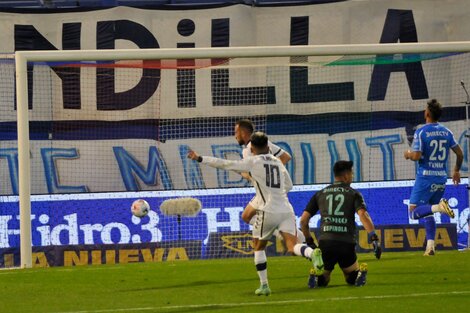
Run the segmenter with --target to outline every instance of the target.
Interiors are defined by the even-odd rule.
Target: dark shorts
[[[319,246],[322,252],[322,256],[325,270],[332,271],[337,263],[339,264],[340,268],[346,268],[352,265],[356,262],[357,258],[355,250],[355,243],[350,243],[338,241],[323,240],[319,242]]]

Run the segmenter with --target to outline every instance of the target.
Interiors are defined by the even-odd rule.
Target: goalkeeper
[[[285,242],[289,252],[312,260],[314,269],[320,271],[324,268],[320,249],[313,249],[305,244],[298,243],[296,235],[297,231],[294,211],[288,199],[287,194],[293,187],[289,174],[281,161],[270,153],[267,136],[261,132],[255,132],[251,137],[251,150],[255,156],[237,161],[221,159],[207,156],[200,156],[194,151],[188,152],[188,158],[216,168],[234,171],[238,173],[250,173],[256,191],[256,195],[260,197],[261,201],[256,211],[256,220],[253,226],[254,260],[261,285],[255,292],[256,295],[269,295],[271,291],[268,284],[267,271],[267,260],[265,250],[269,239],[275,230],[279,231]]]
[[[333,170],[335,178],[334,183],[317,192],[310,200],[302,214],[300,223],[301,229],[305,236],[307,244],[313,241],[309,227],[309,220],[319,211],[321,216],[319,242],[319,248],[321,249],[324,262],[324,270],[322,274],[311,272],[309,280],[309,287],[314,288],[318,286],[328,286],[331,274],[337,262],[343,272],[346,282],[351,285],[361,286],[366,284],[367,264],[363,263],[359,266],[355,251],[356,235],[355,213],[357,213],[373,244],[375,256],[378,260],[381,255],[381,249],[379,239],[375,232],[374,225],[368,213],[362,194],[349,186],[353,180],[353,161],[339,161],[334,164]]]

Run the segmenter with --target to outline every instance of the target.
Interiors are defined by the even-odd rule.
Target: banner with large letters
[[[459,81],[470,81],[469,60],[462,54],[415,63],[409,66],[331,66],[328,70],[302,67],[277,67],[273,64],[263,68],[200,69],[195,72],[156,68],[63,68],[63,64],[38,64],[30,74],[30,118],[33,194],[99,192],[235,187],[248,186],[239,177],[220,171],[208,170],[186,160],[184,155],[190,147],[203,154],[239,159],[241,149],[233,139],[233,124],[238,118],[249,117],[277,143],[294,157],[288,168],[296,185],[331,182],[331,164],[342,157],[354,160],[356,181],[372,181],[413,179],[414,164],[402,159],[414,127],[424,122],[422,112],[427,98],[436,97],[446,106],[443,122],[450,127],[467,155],[464,97]],[[99,10],[49,12],[45,11],[22,13],[0,12],[0,54],[21,50],[43,50],[212,47],[448,41],[470,40],[470,21],[465,17],[470,9],[465,0],[448,2],[419,0],[415,1],[394,0],[390,1],[350,1],[281,7],[234,5],[197,9],[141,9],[122,7]],[[13,60],[2,54],[0,77],[0,174],[3,179],[0,194],[18,194],[18,168],[16,142],[15,70]],[[235,58],[229,65],[240,65]],[[462,173],[468,170],[465,162]]]
[[[111,192],[126,191],[245,187],[250,186],[249,182],[243,179],[238,174],[211,168],[189,160],[186,155],[190,149],[195,149],[199,154],[239,160],[242,156],[242,149],[231,136],[222,138],[169,140],[164,143],[157,143],[153,140],[143,139],[138,140],[58,141],[51,142],[43,140],[31,141],[31,155],[32,187],[34,193],[49,194],[92,192]],[[325,183],[333,180],[332,165],[337,159],[349,159],[354,161],[354,173],[356,181],[388,181],[414,178],[415,166],[414,162],[404,161],[403,152],[409,148],[405,129],[401,128],[371,132],[363,131],[330,135],[324,134],[270,136],[271,140],[292,155],[292,161],[286,165],[295,184],[299,185]],[[4,179],[0,187],[0,194],[18,193],[18,170],[16,141],[1,142],[0,153],[0,173]],[[445,124],[454,130],[454,135],[464,150],[467,146],[464,124],[459,122],[450,122]],[[448,170],[452,170],[455,162],[455,155],[451,154]],[[468,170],[465,163],[462,168],[462,172]]]
[[[397,66],[388,68],[377,65],[363,66],[329,67],[328,71],[302,67],[278,68],[274,65],[262,68],[203,69],[194,73],[156,68],[63,68],[63,64],[39,64],[30,74],[30,117],[33,193],[72,193],[234,187],[248,186],[239,177],[220,171],[209,170],[187,161],[184,156],[190,147],[203,154],[238,159],[241,149],[233,139],[233,123],[240,117],[254,118],[258,128],[267,132],[271,139],[294,156],[288,167],[296,185],[331,182],[331,164],[342,157],[354,160],[356,181],[373,181],[410,179],[414,177],[414,164],[403,160],[402,155],[414,128],[423,122],[422,110],[428,97],[436,97],[447,107],[442,120],[452,129],[467,156],[465,111],[460,81],[470,81],[469,60],[462,54],[443,59],[439,58],[416,63],[415,67]],[[98,10],[22,13],[0,12],[0,53],[9,53],[20,50],[158,48],[174,48],[406,42],[449,41],[470,40],[470,22],[466,17],[466,1],[394,1],[348,1],[297,6],[269,7],[235,5],[196,9],[141,9],[122,7]],[[0,194],[18,194],[18,168],[16,142],[15,74],[13,61],[4,55],[0,65],[0,174],[6,178],[0,186]],[[232,65],[239,65],[235,59],[227,61]],[[465,161],[462,171],[468,170]]]
[[[32,257],[33,261],[33,267],[71,266],[95,265],[124,263],[180,261],[196,260],[201,258],[201,243],[196,241],[182,241],[176,242],[141,243],[123,244],[75,245],[33,247]],[[229,232],[211,233],[208,242],[206,257],[213,258],[230,258],[253,257],[254,251],[253,239],[251,232]],[[382,251],[386,253],[396,251],[422,251],[425,240],[425,229],[419,225],[391,225],[377,227],[377,232],[382,241]],[[436,250],[453,250],[457,248],[457,237],[455,225],[451,224],[439,224],[436,229]],[[18,267],[20,263],[20,252],[18,247],[14,248],[0,249],[0,268]],[[278,256],[287,255],[286,247],[282,240],[272,236],[267,244],[266,251],[267,256]],[[372,247],[367,238],[367,232],[362,229],[357,232],[358,242],[356,250],[363,253],[371,252]],[[318,229],[312,229],[312,237],[318,237]]]
[[[129,74],[123,69],[97,68],[94,79],[85,83],[83,69],[71,69],[63,72],[53,64],[51,73],[39,68],[31,75],[30,92],[33,120],[42,121],[117,120],[172,119],[231,116],[235,113],[246,116],[288,114],[313,114],[350,111],[352,104],[354,112],[411,111],[422,110],[423,100],[435,96],[448,106],[459,107],[463,94],[458,93],[461,81],[469,81],[469,71],[459,71],[462,65],[457,58],[450,63],[419,62],[415,65],[383,67],[375,66],[361,73],[335,69],[329,77],[320,78],[315,70],[308,71],[283,69],[278,71],[234,70],[208,69],[193,77],[190,72],[162,71],[158,68],[145,68]],[[465,0],[446,2],[435,0],[407,0],[372,1],[349,1],[298,6],[268,7],[253,7],[245,5],[233,5],[200,9],[141,9],[122,7],[100,10],[23,13],[0,12],[0,54],[24,50],[81,50],[94,49],[222,47],[397,43],[409,42],[470,41],[470,34],[464,30],[470,28],[470,22],[464,17],[470,13]],[[2,95],[6,112],[1,116],[2,122],[15,120],[13,92]],[[10,68],[2,74],[2,84],[13,84],[14,70]],[[435,80],[436,72],[446,72],[446,81]],[[389,94],[405,93],[398,104]],[[321,59],[329,63],[338,58],[334,56]],[[306,94],[297,92],[303,88],[315,90]],[[192,92],[180,97],[176,95],[192,88]],[[178,64],[174,61],[165,68],[173,68]],[[231,60],[230,65],[238,65],[237,60]],[[134,76],[126,82],[123,76]],[[63,90],[58,90],[54,85],[60,85]],[[311,57],[310,64],[317,60]],[[257,93],[249,96],[248,91]]]
[[[109,62],[69,63],[53,62],[29,64],[28,79],[31,157],[32,216],[32,232],[36,266],[70,265],[222,257],[250,254],[250,229],[239,217],[254,190],[237,174],[205,167],[185,157],[190,148],[201,154],[240,160],[242,148],[233,138],[235,120],[247,117],[253,119],[257,128],[268,133],[268,138],[293,156],[287,167],[296,186],[289,196],[298,219],[314,191],[332,180],[331,166],[339,159],[353,159],[356,186],[364,195],[374,221],[381,229],[385,247],[391,251],[423,248],[424,242],[421,225],[408,218],[407,205],[416,165],[402,158],[415,129],[424,122],[423,111],[428,98],[437,98],[445,107],[441,121],[451,129],[466,155],[461,176],[468,174],[468,144],[463,85],[470,80],[470,57],[466,54],[418,55],[353,58],[338,56],[247,61],[238,59],[153,62]],[[0,12],[0,195],[0,229],[0,266],[12,266],[19,262],[19,234],[18,197],[18,163],[14,52],[22,50],[82,50],[259,46],[277,46],[470,41],[470,7],[467,0],[395,0],[385,1],[365,0],[290,6],[270,6],[226,5],[205,7],[150,9],[123,7],[81,10]],[[456,214],[454,220],[436,215],[440,228],[438,241],[442,249],[468,246],[468,190],[462,185],[447,187],[445,195]],[[163,199],[191,195],[203,201],[203,210],[195,217],[163,216],[158,208]],[[129,206],[137,198],[148,198],[153,210],[146,218],[131,217]],[[283,252],[274,241],[269,248],[274,254]],[[453,166],[456,157],[451,153],[448,172]],[[317,215],[311,222],[311,229],[318,227]],[[359,246],[367,250],[367,245],[360,240]]]
[[[83,245],[46,246],[36,247],[32,247],[33,263],[33,267],[68,266],[94,265],[124,263],[145,262],[159,262],[181,260],[187,261],[201,258],[200,242],[185,241],[183,242],[178,242],[119,244]],[[10,267],[19,266],[20,262],[20,257],[19,248],[11,248],[7,249],[0,249],[0,267]]]
[[[2,43],[0,53],[11,53],[17,50],[42,50],[57,49],[61,50],[84,49],[157,48],[243,46],[280,46],[304,44],[316,45],[333,44],[362,44],[396,42],[422,42],[469,41],[470,37],[467,31],[470,23],[467,18],[469,9],[465,0],[442,1],[436,0],[391,0],[385,1],[367,0],[365,1],[347,1],[306,5],[252,7],[248,5],[225,5],[198,8],[194,7],[186,8],[180,6],[148,9],[125,7],[53,11],[41,10],[24,13],[0,12],[0,39]]]

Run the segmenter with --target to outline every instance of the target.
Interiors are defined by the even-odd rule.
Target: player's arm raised
[[[285,166],[291,159],[291,155],[286,151],[271,142],[269,142],[270,149],[273,155],[281,160],[281,161]]]
[[[207,156],[202,156],[198,155],[195,151],[189,150],[187,157],[191,159],[207,165],[216,168],[227,170],[231,170],[237,172],[249,172],[251,169],[251,163],[250,159],[237,161],[232,160],[228,160]]]
[[[279,157],[279,158],[284,165],[288,163],[291,159],[291,155],[288,152],[284,151],[284,153],[282,153]]]

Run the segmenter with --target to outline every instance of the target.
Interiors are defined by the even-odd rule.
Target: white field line
[[[296,304],[316,302],[331,302],[338,301],[361,300],[374,300],[389,299],[411,297],[428,297],[446,295],[457,295],[470,294],[470,290],[458,291],[434,292],[424,293],[402,294],[379,295],[371,296],[341,297],[335,297],[312,299],[283,300],[273,301],[250,302],[236,303],[201,304],[187,305],[176,305],[172,306],[150,307],[120,308],[93,310],[71,311],[54,312],[57,313],[96,313],[119,312],[159,311],[189,309],[201,309],[243,307],[266,305],[277,305]]]

